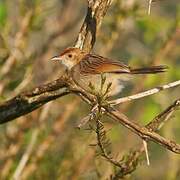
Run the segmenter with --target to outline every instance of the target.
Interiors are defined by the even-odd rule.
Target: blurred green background
[[[74,95],[69,95],[49,103],[32,113],[0,126],[0,179],[27,179],[31,180],[52,179],[109,179],[114,167],[96,154],[97,148],[88,145],[96,143],[96,137],[94,132],[86,130],[76,130],[76,126],[81,119],[88,114],[90,108]],[[62,74],[62,67],[49,61],[50,58],[60,52],[65,48],[73,45],[86,14],[87,4],[84,0],[75,1],[71,0],[0,0],[0,103],[25,90],[29,90],[34,87],[57,78]],[[158,75],[138,76],[128,87],[120,96],[129,95],[137,92],[180,79],[180,5],[179,0],[158,0],[152,3],[151,16],[147,15],[148,1],[142,0],[114,0],[103,21],[93,51],[98,54],[120,60],[136,67],[141,66],[164,64],[169,66],[169,72]],[[162,179],[173,180],[180,179],[180,157],[153,143],[149,143],[149,149],[151,165],[147,167],[144,154],[136,171],[132,173],[129,179],[142,179],[151,180]],[[175,99],[179,98],[180,88],[178,87],[164,91],[152,96],[121,105],[119,109],[125,113],[131,119],[142,125],[146,124],[173,102]],[[119,159],[133,149],[143,144],[140,139],[125,128],[109,119],[104,118],[104,125],[112,145],[112,154]],[[164,125],[160,132],[161,135],[180,143],[180,112],[176,111],[173,118]]]

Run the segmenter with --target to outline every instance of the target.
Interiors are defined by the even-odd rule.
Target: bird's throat
[[[69,70],[75,65],[74,62],[67,60],[62,60],[61,63]]]

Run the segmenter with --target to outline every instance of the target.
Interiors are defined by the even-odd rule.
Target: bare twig
[[[159,0],[149,0],[148,3],[148,15],[152,14],[151,13],[151,9],[152,3],[157,1]]]
[[[151,132],[148,128],[144,127],[141,127],[133,122],[134,121],[130,121],[126,116],[115,109],[114,108],[112,109],[105,108],[108,113],[109,116],[124,126],[129,129],[133,132],[139,136],[143,139],[153,141],[158,144],[165,147],[165,148],[170,150],[171,151],[175,153],[180,154],[180,145],[174,142],[175,141],[168,140],[165,138],[154,132]]]
[[[27,147],[26,151],[23,155],[21,160],[13,176],[13,179],[15,180],[19,180],[20,178],[20,176],[29,158],[31,154],[37,138],[39,130],[38,132],[38,129],[34,129],[36,130],[34,131],[33,132],[30,143],[29,144]]]
[[[175,81],[168,84],[157,87],[154,88],[140,93],[133,95],[125,97],[110,101],[108,102],[114,105],[116,105],[126,102],[134,100],[148,96],[153,95],[151,94],[155,94],[163,90],[178,86],[180,85],[180,80],[176,81]]]
[[[149,0],[148,5],[148,15],[150,15],[151,11],[151,5],[153,1],[154,0]]]
[[[11,95],[11,97],[13,97],[18,94],[25,88],[26,88],[28,84],[32,81],[33,78],[32,71],[28,69],[25,74],[24,77],[24,78],[20,83],[14,90]]]
[[[147,143],[144,139],[143,141],[144,151],[145,151],[147,163],[148,167],[150,164],[149,155],[148,150]]]
[[[124,165],[125,168],[124,169],[120,169],[114,176],[112,179],[114,180],[117,179],[122,178],[126,175],[130,173],[135,170],[138,164],[138,160],[142,154],[145,150],[144,145],[142,145],[139,149],[135,150],[132,152],[129,153],[131,154],[129,155],[133,154],[133,157],[131,156],[129,156],[127,160]],[[148,124],[145,126],[151,131],[157,131],[162,127],[163,121],[167,121],[171,117],[173,113],[180,105],[180,100],[178,99],[171,105],[167,108],[161,113],[158,115]]]
[[[180,107],[180,99],[177,99],[176,101],[162,112],[154,118],[151,122],[146,125],[147,128],[153,131],[156,131],[160,129],[167,120],[169,120],[172,115],[177,108]]]

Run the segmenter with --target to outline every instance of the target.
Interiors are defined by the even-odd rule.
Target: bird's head
[[[50,59],[54,61],[58,61],[60,62],[64,65],[65,65],[67,69],[71,69],[74,66],[81,60],[85,53],[81,50],[78,48],[72,47],[74,48],[68,48],[63,51],[60,55],[55,56],[52,58]]]

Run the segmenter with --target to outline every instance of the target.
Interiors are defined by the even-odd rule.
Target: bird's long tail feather
[[[161,73],[167,71],[168,67],[163,65],[159,65],[161,66],[156,66],[141,68],[131,69],[130,72],[132,74],[150,74]]]

